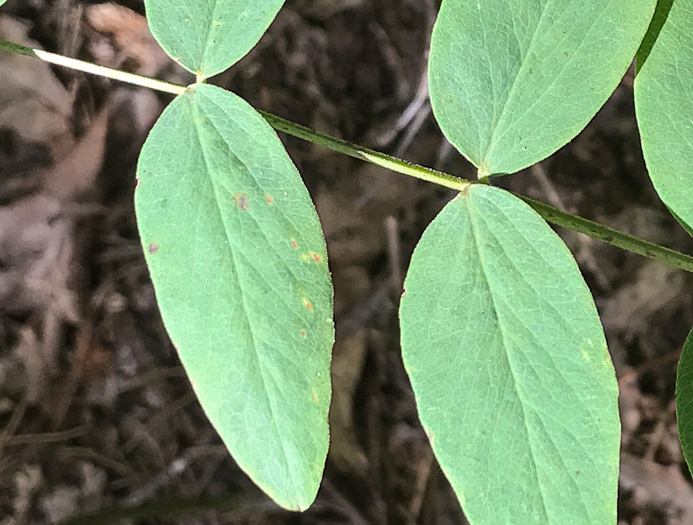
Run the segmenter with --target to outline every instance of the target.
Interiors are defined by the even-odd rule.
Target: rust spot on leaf
[[[245,211],[249,208],[248,198],[246,194],[242,193],[233,193],[233,199],[237,206],[241,211]]]
[[[160,247],[161,246],[157,243],[150,243],[148,246],[148,250],[150,254],[155,254],[159,251]]]
[[[313,306],[311,302],[307,299],[304,298],[303,301],[303,305],[308,311],[312,313],[313,311]]]
[[[266,193],[265,198],[267,202],[267,203],[271,205],[274,204],[274,201],[271,195],[267,194]]]
[[[312,262],[310,261],[317,263],[315,264],[320,264],[322,260],[322,257],[318,253],[311,251],[309,251],[305,253],[302,253],[300,257],[302,261],[307,263]]]
[[[298,244],[296,240],[297,239],[291,238],[291,244],[294,249],[298,249]]]

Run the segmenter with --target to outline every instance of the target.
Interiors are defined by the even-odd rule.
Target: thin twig
[[[141,520],[149,518],[163,519],[168,518],[181,518],[214,510],[219,512],[228,511],[235,511],[239,513],[251,512],[255,513],[276,511],[278,507],[263,496],[251,496],[240,494],[235,495],[227,494],[213,497],[201,498],[179,498],[155,501],[135,506],[125,506],[106,508],[89,515],[71,519],[62,523],[62,525],[103,525],[112,523],[118,520],[127,519]]]
[[[65,441],[86,435],[89,431],[87,427],[81,426],[61,431],[40,433],[34,434],[26,434],[16,435],[7,439],[5,446],[12,446],[32,444],[44,444]]]

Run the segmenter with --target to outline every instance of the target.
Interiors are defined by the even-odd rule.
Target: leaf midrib
[[[478,225],[476,225],[474,220],[470,218],[470,222],[472,225],[473,236],[481,268],[485,278],[493,304],[494,312],[499,326],[501,330],[501,336],[505,345],[506,336],[503,333],[502,325],[499,318],[499,309],[496,305],[495,297],[492,291],[491,281],[488,280],[486,271],[483,264],[483,259],[481,245],[476,242]],[[550,308],[560,317],[565,320],[558,309],[543,296],[536,291],[533,286],[527,283],[529,287],[535,293],[536,297],[544,302],[546,306]],[[508,223],[512,221],[505,213],[503,209],[492,202],[495,208],[494,213],[503,214]],[[487,228],[489,233],[500,247],[502,244],[492,229]],[[584,505],[584,501],[581,497],[580,501],[583,505],[584,516],[591,516],[591,511]],[[582,492],[574,479],[571,477],[569,478],[578,494]],[[526,330],[534,337],[533,332],[524,323],[521,318],[517,317],[518,322],[522,322]],[[470,217],[479,217],[483,220],[485,215],[480,213],[476,214],[470,212]],[[542,258],[548,266],[550,262],[546,260],[540,251],[536,251],[535,254]],[[506,351],[505,356],[512,371],[512,365],[509,357]],[[521,402],[523,406],[523,416],[524,414],[524,404],[521,399],[520,390],[516,389]],[[569,385],[569,381],[561,374],[565,383]],[[539,470],[537,470],[537,478],[539,481]],[[513,372],[513,380],[515,385],[515,377]],[[556,370],[560,372],[560,368],[556,367]],[[537,339],[537,343],[541,342]],[[532,448],[533,458],[534,452]],[[529,427],[527,429],[529,433]]]
[[[211,9],[211,19],[208,19],[206,26],[206,31],[204,36],[204,40],[199,61],[199,69],[205,78],[208,76],[205,70],[207,53],[209,48],[209,44],[213,27],[213,22],[216,17],[216,13],[218,2],[215,0],[213,5]]]
[[[529,428],[525,411],[525,404],[516,378],[516,374],[508,354],[508,347],[506,343],[507,336],[504,332],[503,326],[500,320],[499,313],[495,298],[484,262],[483,252],[478,241],[479,235],[478,231],[479,227],[476,223],[474,219],[476,212],[471,209],[471,194],[464,199],[471,227],[473,241],[479,263],[489,295],[491,298],[493,314],[500,332],[504,350],[503,354],[511,372],[511,376],[515,391],[519,400],[526,434],[528,438],[529,448],[534,466],[534,477],[539,488],[544,514],[544,518],[548,520],[549,513],[545,495],[543,489],[543,484],[539,476],[538,465],[535,452],[532,441],[528,436],[532,433]]]
[[[536,40],[544,17],[549,8],[549,2],[544,7],[536,24],[529,43],[525,51],[522,55],[516,74],[507,92],[500,112],[491,126],[491,132],[485,153],[481,162],[483,164],[488,162],[488,156],[494,145],[496,140],[496,132],[498,129],[498,125],[504,117],[509,105],[509,102],[518,83],[518,79],[521,75],[526,59],[530,52]]]
[[[522,56],[517,72],[503,104],[501,111],[496,120],[493,122],[487,148],[482,163],[488,163],[490,153],[494,148],[497,143],[513,127],[507,126],[504,128],[502,133],[498,134],[499,124],[507,112],[511,98],[514,93],[518,80],[522,73],[526,58],[529,54],[530,50],[535,43],[544,15],[548,9],[548,2],[541,14],[536,27],[526,51]],[[553,86],[564,70],[569,66],[572,59],[578,52],[598,22],[608,6],[604,3],[599,17],[594,18],[588,30],[584,32],[584,37],[580,45],[573,49],[571,57],[563,62],[561,69],[554,75],[554,79],[536,99],[533,103],[528,106],[515,120],[516,121],[522,118],[539,104],[544,96]]]
[[[214,200],[218,214],[219,220],[222,225],[227,238],[227,245],[236,273],[237,281],[246,322],[251,338],[253,353],[259,370],[266,401],[270,409],[274,429],[282,448],[285,467],[291,479],[294,490],[294,501],[298,502],[302,499],[298,497],[297,485],[293,470],[290,466],[288,453],[278,425],[276,416],[277,410],[268,391],[263,362],[258,350],[257,339],[250,316],[252,310],[248,308],[244,289],[238,275],[240,266],[238,263],[233,248],[234,244],[224,219],[224,214],[220,204],[219,193],[213,176],[207,176],[215,196]],[[194,123],[203,158],[208,174],[211,173],[210,164],[205,146],[201,136],[201,128],[198,124],[198,118],[205,118],[203,109],[191,99],[187,99],[192,109],[192,119]],[[221,135],[212,121],[207,117],[207,121],[214,129],[225,144],[226,142]],[[239,158],[240,163],[245,165]]]

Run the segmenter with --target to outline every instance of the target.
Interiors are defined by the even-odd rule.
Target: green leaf
[[[476,184],[447,205],[427,229],[413,254],[400,311],[403,358],[415,392],[420,418],[429,435],[433,449],[472,525],[596,524],[615,524],[620,434],[616,378],[594,303],[576,264],[563,242],[530,207],[504,190]]]
[[[248,53],[265,32],[286,0],[188,0],[177,2],[169,0],[145,0],[147,18],[152,34],[167,53],[184,67],[202,78],[206,78],[224,71]]]
[[[645,160],[653,183],[662,200],[690,233],[693,228],[693,119],[693,0],[662,0],[659,4],[650,28],[637,55],[637,71],[634,85],[636,110]]]
[[[684,456],[690,471],[693,472],[693,329],[689,334],[683,346],[677,370],[676,393],[676,408],[679,436]]]
[[[333,340],[332,291],[322,231],[307,189],[275,133],[258,113],[239,97],[211,85],[196,85],[174,100],[161,116],[144,145],[139,161],[136,206],[141,238],[163,319],[203,408],[240,467],[279,504],[289,509],[306,509],[314,500],[322,475],[328,444],[327,418],[330,399],[330,357]]]
[[[548,156],[567,143],[583,129],[617,86],[632,60],[653,13],[656,0],[611,0],[591,1],[553,0],[443,0],[432,38],[429,71],[431,103],[438,123],[449,141],[479,169],[479,176],[513,173]]]

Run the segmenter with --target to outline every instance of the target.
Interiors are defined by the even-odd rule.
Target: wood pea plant
[[[514,173],[551,155],[579,133],[609,97],[636,55],[636,108],[645,158],[656,190],[674,215],[690,233],[693,228],[693,0],[512,0],[444,0],[431,40],[430,94],[435,116],[446,138],[478,168],[479,181],[469,182],[334,139],[256,110],[234,94],[204,82],[234,64],[256,44],[285,0],[145,0],[148,21],[155,37],[171,58],[196,75],[196,83],[183,87],[135,77],[7,43],[1,47],[178,94],[151,131],[139,157],[136,208],[142,242],[164,321],[201,403],[237,463],[279,506],[303,510],[315,499],[327,454],[331,348],[333,343],[332,290],[323,235],[311,198],[272,127],[397,171],[460,190],[427,229],[412,256],[400,308],[402,352],[420,414],[436,456],[472,525],[584,523],[615,524],[620,435],[617,383],[594,302],[568,249],[544,219],[691,271],[693,259],[488,185],[489,177]],[[679,367],[677,395],[681,442],[689,465],[693,454],[693,334],[685,343]]]

